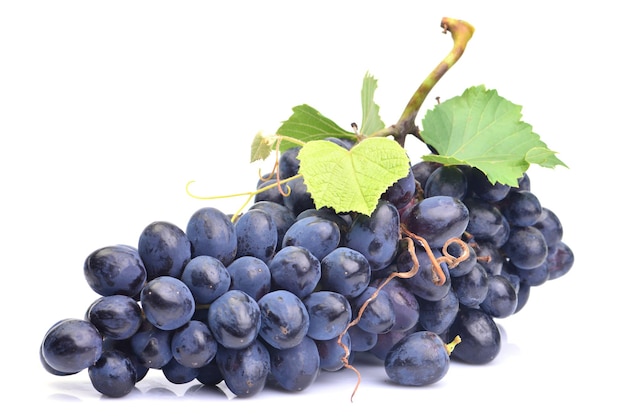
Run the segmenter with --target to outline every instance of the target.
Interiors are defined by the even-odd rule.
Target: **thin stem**
[[[193,198],[201,200],[211,200],[238,197],[247,197],[245,201],[236,212],[232,216],[230,220],[234,222],[239,215],[252,200],[252,198],[256,195],[276,187],[278,188],[282,195],[288,195],[290,191],[288,184],[286,192],[281,189],[282,185],[292,180],[302,177],[302,174],[297,174],[295,175],[283,180],[278,179],[277,175],[277,181],[269,185],[264,186],[252,191],[222,195],[203,196],[195,194],[190,191],[190,187],[195,181],[193,180],[189,181],[186,186],[186,193]]]
[[[276,187],[278,186],[278,183],[273,183],[269,185],[259,188],[253,191],[250,191],[225,195],[217,195],[203,196],[195,194],[190,191],[190,186],[197,181],[191,179],[186,186],[186,190],[187,194],[193,198],[201,200],[208,200],[221,199],[254,195],[258,194]],[[283,184],[298,178],[302,177],[302,174],[297,174],[281,181]]]
[[[441,26],[444,30],[444,33],[450,32],[453,40],[453,48],[448,54],[425,79],[412,96],[395,126],[395,131],[393,135],[395,139],[400,145],[404,146],[406,136],[412,134],[418,137],[418,130],[415,121],[418,112],[425,99],[435,85],[452,66],[459,60],[474,32],[474,27],[470,24],[462,20],[444,17],[441,22]]]
[[[452,238],[446,241],[442,249],[443,256],[437,259],[438,262],[442,261],[447,263],[449,268],[454,268],[464,261],[468,259],[470,255],[469,245],[460,238]],[[449,253],[448,248],[453,243],[459,245],[462,251],[458,257],[455,257]]]
[[[385,286],[394,278],[401,278],[406,279],[415,275],[419,268],[419,262],[416,254],[413,240],[409,238],[404,238],[408,245],[407,249],[411,256],[413,264],[412,268],[408,271],[404,272],[391,272],[386,278],[377,288],[372,294],[361,306],[355,319],[350,322],[337,338],[337,342],[343,349],[345,354],[342,360],[344,367],[350,369],[357,374],[357,382],[353,390],[351,397],[352,402],[360,384],[361,378],[360,372],[353,366],[349,362],[350,351],[347,345],[343,343],[343,338],[350,328],[357,325],[361,318],[365,310],[371,302],[375,300],[382,289]]]
[[[446,351],[449,354],[447,355],[451,355],[452,352],[456,346],[457,345],[462,342],[461,337],[458,335],[456,335],[454,339],[450,342],[445,345]]]
[[[446,276],[438,260],[434,255],[430,246],[426,239],[413,233],[407,229],[405,225],[401,224],[401,231],[407,236],[419,243],[425,251],[427,256],[431,263],[431,268],[433,272],[433,283],[437,286],[442,286],[446,281]]]

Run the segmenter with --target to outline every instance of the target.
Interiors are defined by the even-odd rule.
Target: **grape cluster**
[[[496,320],[518,313],[527,303],[531,289],[567,273],[575,260],[571,249],[562,241],[563,229],[558,218],[532,194],[527,174],[513,187],[490,183],[480,171],[469,167],[441,165],[422,161],[408,167],[408,174],[383,193],[374,212],[369,216],[316,207],[301,178],[280,184],[279,180],[298,174],[298,146],[281,153],[277,172],[258,182],[254,203],[235,219],[214,207],[203,207],[191,215],[185,229],[164,221],[155,221],[143,229],[136,246],[116,245],[99,248],[88,255],[83,265],[86,282],[98,296],[81,317],[60,320],[45,333],[39,352],[43,367],[53,375],[66,376],[86,370],[95,389],[107,397],[124,397],[151,370],[160,370],[168,381],[179,384],[195,381],[212,386],[223,382],[238,397],[252,397],[270,383],[288,392],[305,390],[322,372],[333,372],[353,365],[359,354],[378,358],[392,383],[417,386],[433,384],[446,375],[452,359],[474,364],[488,363],[499,354],[501,342]],[[349,147],[351,143],[329,138],[339,145]]]

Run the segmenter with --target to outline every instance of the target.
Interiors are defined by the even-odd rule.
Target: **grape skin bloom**
[[[436,383],[446,375],[450,366],[450,358],[443,340],[435,333],[428,331],[419,331],[410,334],[399,341],[390,349],[385,358],[384,365],[387,374],[393,382],[403,385],[422,386]]]
[[[411,167],[409,174],[387,189],[371,216],[315,208],[302,181],[291,183],[293,193],[290,198],[259,199],[240,217],[232,217],[211,206],[194,211],[185,230],[163,221],[150,223],[141,233],[138,248],[127,245],[105,246],[89,254],[84,263],[85,280],[99,296],[87,309],[84,320],[68,319],[59,321],[48,330],[39,348],[41,365],[52,375],[67,376],[87,369],[94,389],[106,397],[125,397],[151,369],[159,369],[170,383],[182,384],[194,381],[207,385],[224,384],[235,396],[246,398],[258,394],[269,383],[286,392],[299,392],[311,386],[322,372],[336,372],[363,355],[371,355],[382,361],[390,382],[410,386],[432,385],[446,376],[451,360],[473,364],[487,364],[498,356],[502,343],[499,329],[494,320],[517,314],[527,303],[531,289],[566,274],[574,263],[574,254],[562,239],[564,230],[557,216],[543,206],[531,191],[528,177],[520,178],[518,188],[489,183],[472,169],[419,162]],[[296,150],[284,153],[291,175],[297,175],[298,163]],[[464,245],[469,258],[453,266],[451,260],[464,255]],[[457,337],[462,341],[452,349],[444,343]],[[417,272],[408,277],[415,257],[419,264]],[[433,256],[440,263],[438,275],[433,267]],[[409,237],[415,250],[409,251]],[[390,273],[399,275],[389,282]]]

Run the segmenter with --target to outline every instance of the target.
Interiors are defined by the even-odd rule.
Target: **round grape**
[[[103,349],[103,343],[102,336],[96,327],[90,322],[86,320],[76,319],[69,318],[59,321],[48,330],[44,336],[41,351],[46,364],[52,369],[65,374],[76,373],[87,368],[95,363],[101,356]]]
[[[227,348],[236,349],[242,349],[253,343],[257,339],[261,324],[259,304],[251,296],[240,290],[230,290],[216,299],[210,306],[208,310],[208,326],[216,340],[219,344]]]
[[[109,351],[104,351],[96,363],[92,365],[88,368],[88,375],[92,385],[97,391],[108,397],[119,398],[128,394],[134,389],[136,381],[136,370],[130,358],[120,351],[114,350]]]
[[[114,245],[97,249],[87,256],[84,263],[84,274],[87,282],[91,289],[100,295],[105,296],[119,294],[134,297],[141,291],[147,280],[147,274],[146,269],[137,249],[126,245]]]
[[[420,386],[430,385],[442,379],[448,372],[450,365],[450,359],[448,351],[442,339],[435,333],[428,331],[418,331],[408,335],[395,344],[388,352],[384,361],[384,368],[391,381],[401,385]]]

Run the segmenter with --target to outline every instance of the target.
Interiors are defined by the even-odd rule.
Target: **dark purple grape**
[[[526,269],[517,268],[513,266],[515,269],[515,273],[519,278],[523,282],[531,286],[538,286],[543,284],[550,279],[550,267],[547,257],[546,260],[538,266],[534,268]]]
[[[146,269],[137,249],[126,245],[114,245],[101,248],[94,251],[87,257],[84,263],[84,274],[87,282],[91,289],[100,295],[105,296],[119,294],[133,297],[139,294],[147,280],[147,274]]]
[[[184,366],[190,368],[200,368],[209,364],[215,357],[217,350],[217,343],[207,324],[204,322],[196,320],[191,320],[188,323],[177,329],[172,333],[171,348],[174,359]]]
[[[459,336],[461,341],[454,349],[451,354],[451,358],[470,364],[485,364],[492,361],[499,354],[501,347],[501,335],[497,325],[489,314],[480,309],[464,308],[459,311],[455,320],[446,333],[452,337]]]
[[[366,331],[379,334],[389,332],[393,327],[396,321],[394,306],[388,293],[383,291],[379,291],[376,297],[372,298],[378,288],[370,286],[360,295],[351,301],[353,315],[355,319],[367,301],[367,306],[363,311],[357,325]]]
[[[223,375],[222,375],[216,360],[215,361],[215,357],[210,363],[198,369],[198,374],[195,378],[201,383],[208,386],[214,386],[218,384],[224,380]]]
[[[192,250],[192,257],[203,255],[213,256],[218,259],[226,266],[235,258],[237,251],[237,238],[234,226],[229,217],[221,211],[212,207],[206,207],[200,209],[193,213],[188,222],[186,229],[186,233],[190,241]]]
[[[329,291],[333,291],[341,294],[348,298],[353,298],[361,294],[370,283],[371,277],[371,267],[366,257],[361,253],[353,249],[346,247],[338,247],[321,260],[321,276],[320,283],[322,288]]]
[[[163,374],[168,381],[174,384],[184,384],[193,381],[198,376],[199,372],[198,368],[192,367],[188,367],[183,365],[174,358],[172,358],[166,365],[161,368]]]
[[[41,353],[45,362],[51,369],[63,374],[70,374],[79,372],[94,364],[101,356],[103,349],[103,343],[102,336],[94,325],[90,322],[86,320],[69,318],[60,321],[55,324],[48,330],[44,336],[41,348]]]
[[[173,330],[185,324],[192,318],[196,306],[193,295],[187,285],[178,278],[167,276],[160,276],[148,282],[141,292],[140,300],[146,319],[151,322],[154,326],[164,330]]]
[[[67,372],[59,371],[50,366],[46,361],[46,360],[43,354],[43,341],[40,345],[39,354],[40,362],[44,369],[49,373],[56,376],[65,376],[77,374],[77,373],[81,371]]]
[[[181,281],[186,284],[193,295],[196,304],[208,304],[210,303],[230,289],[231,283],[231,279],[230,274],[227,269],[219,259],[206,255],[200,255],[191,259],[184,269],[181,275]]]
[[[230,349],[242,349],[248,346],[256,340],[261,326],[261,315],[258,303],[251,296],[240,290],[230,290],[216,299],[209,307],[207,320],[209,328],[218,343],[223,346]]]
[[[137,301],[130,297],[125,295],[113,295],[102,297],[93,302],[86,313],[86,319],[96,326],[99,332],[105,337],[117,340],[128,339],[140,328],[143,320],[141,308]]]
[[[451,282],[453,290],[459,299],[459,303],[467,307],[478,308],[487,295],[489,278],[488,273],[482,265],[477,263],[467,274],[451,278]]]
[[[220,346],[216,356],[216,363],[227,387],[236,397],[247,398],[257,394],[262,391],[266,384],[270,371],[270,359],[268,350],[259,339],[254,339],[251,344],[243,348],[234,349]]]
[[[500,248],[504,245],[510,236],[510,232],[511,226],[508,221],[506,217],[503,217],[501,226],[497,229],[495,234],[490,237],[487,241],[493,244],[495,247]]]
[[[114,350],[119,351],[126,355],[131,361],[135,369],[136,377],[136,382],[143,380],[149,371],[150,368],[143,365],[137,355],[133,350],[132,345],[132,338],[128,339],[118,340],[111,339],[106,337],[103,342],[103,351],[109,351]]]
[[[378,359],[384,361],[387,355],[392,348],[401,340],[408,335],[414,332],[416,330],[412,329],[408,331],[390,331],[386,333],[382,334],[378,334],[377,338],[376,343],[368,352]]]
[[[505,260],[502,266],[500,273],[495,275],[500,275],[508,280],[511,284],[516,292],[518,292],[522,281],[520,277],[520,272],[522,270],[514,266],[509,260]]]
[[[423,190],[429,176],[438,168],[443,165],[440,163],[428,161],[420,161],[412,165],[411,169],[413,173],[415,179]]]
[[[385,285],[381,287],[381,291],[387,292],[392,303],[395,314],[395,321],[391,331],[405,331],[415,327],[419,321],[420,313],[420,305],[415,295],[403,284],[402,279],[398,278],[390,281]],[[378,280],[372,285],[379,287],[383,280]]]
[[[402,220],[409,231],[425,239],[431,247],[442,248],[447,241],[452,238],[460,238],[466,229],[470,218],[468,208],[459,200],[455,198],[447,196],[433,196],[421,200],[411,211],[406,213]]]
[[[401,385],[416,386],[423,386],[433,384],[440,380],[447,374],[450,364],[450,357],[446,346],[440,336],[430,331],[420,331],[409,334],[398,342],[390,349],[385,358],[384,365],[386,373],[393,382]]]
[[[419,265],[417,272],[413,275],[407,278],[402,279],[402,283],[416,296],[424,300],[435,301],[442,299],[450,290],[451,286],[450,276],[447,264],[443,261],[439,264],[443,278],[443,283],[441,283],[442,278],[433,267],[432,262],[425,249],[420,246],[416,245],[415,252]],[[410,271],[413,266],[413,261],[408,251],[404,250],[398,255],[397,264],[400,271]],[[439,249],[432,249],[433,256],[439,259],[442,255]]]
[[[356,143],[354,140],[344,138],[328,137],[322,140],[332,142],[348,150],[352,148]]]
[[[460,258],[463,254],[466,249],[468,253],[467,259],[463,260],[453,267],[449,267],[449,273],[451,277],[456,277],[467,274],[476,265],[477,261],[477,257],[476,253],[474,249],[471,245],[467,244],[463,246],[457,242],[451,242],[446,248],[449,255],[453,256],[455,258]]]
[[[314,340],[317,347],[320,359],[320,369],[325,371],[334,372],[344,368],[345,366],[344,358],[346,357],[346,350],[351,353],[351,338],[349,333],[345,333],[341,339],[342,345],[338,343],[338,339],[320,340]]]
[[[297,392],[302,391],[312,385],[319,375],[321,368],[321,362],[319,352],[316,343],[310,337],[305,337],[300,343],[295,346],[283,349],[279,349],[272,347],[268,348],[270,359],[270,372],[273,379],[281,388],[289,392]]]
[[[443,196],[447,196],[455,198],[459,200],[463,200],[467,194],[468,186],[468,181],[463,171],[458,166],[441,166],[434,170],[428,178],[424,186],[424,197]]]
[[[309,250],[319,261],[339,246],[341,236],[338,224],[335,222],[317,215],[311,215],[297,219],[285,233],[282,243],[282,247],[291,246],[300,246]]]
[[[297,215],[296,221],[300,220],[306,217],[314,216],[328,220],[338,225],[341,234],[348,230],[352,220],[350,213],[339,214],[335,211],[327,207],[323,207],[319,209],[315,208],[305,210]]]
[[[494,318],[504,318],[513,314],[516,310],[518,300],[517,299],[517,294],[511,282],[506,278],[500,275],[493,275],[489,277],[488,284],[488,291],[486,297],[480,305],[480,308]]]
[[[377,206],[370,216],[362,215],[357,216],[354,220],[349,231],[345,234],[345,246],[362,253],[369,262],[372,271],[380,270],[391,264],[396,254],[399,239],[400,221],[398,209],[390,203],[381,199]]]
[[[542,233],[537,229],[531,226],[525,227],[512,227],[509,238],[502,248],[513,265],[519,268],[526,269],[530,269],[535,268],[545,261],[548,255],[548,247]]]
[[[486,242],[484,241],[495,242],[497,237],[501,234],[503,228],[509,229],[508,224],[505,224],[506,220],[498,208],[494,205],[481,199],[473,198],[465,198],[464,203],[469,211],[469,219],[466,230],[477,241]]]
[[[277,181],[275,175],[269,179],[267,175],[257,181],[257,190],[265,189],[257,193],[254,197],[254,202],[267,201],[273,202],[279,204],[283,205],[283,196],[279,189],[276,185]]]
[[[469,171],[468,182],[469,187],[468,191],[475,194],[479,198],[490,203],[494,203],[503,200],[507,195],[511,188],[510,186],[498,182],[492,183],[483,172],[476,168],[471,168]]]
[[[336,292],[320,290],[312,293],[305,297],[302,301],[309,315],[309,328],[307,334],[308,337],[318,340],[326,340],[338,337],[346,328],[352,319],[352,311],[351,306],[347,298],[341,294]]]
[[[148,280],[165,275],[180,278],[184,267],[191,258],[191,244],[185,232],[177,226],[171,223],[163,221],[157,221],[150,224],[144,228],[139,237],[138,246],[138,251],[146,268]]]
[[[308,249],[298,246],[286,246],[280,250],[268,264],[270,270],[272,283],[272,289],[282,289],[290,291],[300,298],[303,298],[314,291],[320,280],[321,276],[321,267],[320,262]]]
[[[88,368],[88,375],[92,385],[96,390],[107,397],[118,398],[122,397],[130,393],[134,388],[137,380],[135,368],[130,358],[122,352],[114,350],[104,351],[96,363],[92,365]]]
[[[423,330],[427,330],[439,334],[444,333],[449,327],[455,319],[460,307],[459,299],[454,291],[449,291],[442,299],[435,301],[419,300],[420,308],[419,324]]]
[[[288,179],[288,178],[298,174],[300,166],[300,162],[297,157],[301,148],[300,146],[293,146],[286,150],[281,153],[279,160],[279,172],[281,180]]]
[[[155,369],[159,369],[164,366],[172,359],[171,342],[172,331],[159,329],[145,319],[141,327],[130,339],[131,347],[141,365],[147,368]]]
[[[475,247],[477,258],[477,263],[483,267],[488,274],[496,275],[501,274],[504,265],[507,261],[502,251],[493,243],[489,241],[481,242]]]
[[[412,201],[415,196],[416,190],[416,183],[413,171],[409,166],[407,175],[394,183],[382,194],[381,198],[389,202],[398,208],[399,210],[408,205]]]
[[[284,236],[289,227],[296,221],[296,217],[291,210],[283,205],[274,202],[266,201],[261,201],[254,204],[250,207],[250,210],[257,209],[264,211],[270,215],[276,226],[277,230],[277,245],[276,249],[277,251],[281,249]]]
[[[556,279],[566,274],[572,268],[575,258],[572,249],[562,241],[560,241],[548,250],[547,262],[549,269],[550,279]]]
[[[536,228],[544,235],[548,247],[553,247],[563,238],[563,228],[560,220],[554,212],[547,208],[543,207],[541,215],[533,225]]]
[[[368,351],[373,348],[376,344],[378,339],[378,334],[366,331],[361,328],[357,326],[352,326],[347,330],[351,340],[351,350],[354,352],[364,352]]]
[[[264,295],[270,291],[271,287],[271,274],[268,265],[260,259],[252,256],[246,256],[235,259],[227,268],[231,279],[231,284],[230,289],[240,290],[246,293],[256,300],[260,299]]]
[[[542,213],[542,206],[538,198],[532,192],[512,189],[502,201],[500,201],[499,205],[501,213],[505,216],[509,224],[513,226],[531,226],[538,220]]]
[[[278,240],[278,233],[276,225],[273,220],[271,215],[262,210],[256,209],[251,209],[244,213],[235,223],[235,231],[237,238],[237,251],[236,258],[244,256],[254,256],[266,262],[270,260],[276,252]]]
[[[285,207],[289,208],[295,216],[306,210],[315,208],[315,205],[310,193],[309,193],[305,183],[303,177],[298,177],[289,181],[284,184],[284,189],[289,190],[287,195],[283,197]]]
[[[268,344],[278,349],[284,349],[293,347],[300,343],[307,334],[309,328],[310,320],[308,312],[302,300],[292,293],[286,290],[276,290],[268,293],[259,299],[258,304],[260,312],[260,319],[261,323],[259,332],[259,336]]]

